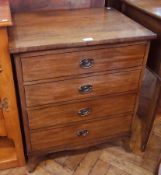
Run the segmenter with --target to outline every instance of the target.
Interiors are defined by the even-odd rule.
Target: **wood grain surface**
[[[139,151],[140,137],[141,137],[140,132],[141,134],[139,127],[141,123],[137,119],[135,131],[135,136],[133,136],[133,140],[132,145],[135,147],[134,152],[130,153],[126,152],[121,146],[122,142],[116,142],[112,144],[108,144],[102,145],[95,147],[98,149],[86,149],[84,152],[80,151],[74,152],[70,155],[64,154],[56,156],[57,155],[53,155],[53,158],[49,158],[41,163],[33,173],[28,173],[25,167],[6,170],[0,171],[0,175],[53,175],[53,172],[58,175],[98,175],[102,174],[109,175],[153,175],[156,171],[156,166],[158,169],[158,161],[160,157],[160,153],[161,149],[160,147],[161,141],[161,135],[158,134],[161,132],[161,120],[157,120],[154,125],[146,151],[143,153]],[[135,146],[137,142],[137,147]]]
[[[7,32],[7,28],[0,28],[0,64],[3,70],[0,75],[0,85],[1,83],[0,90],[0,98],[3,99],[7,99],[8,105],[8,109],[3,109],[3,118],[5,121],[5,126],[7,134],[7,138],[11,139],[12,140],[14,144],[14,148],[13,148],[17,158],[17,160],[16,165],[14,162],[14,166],[21,166],[25,164],[24,155],[22,141],[21,132],[20,128],[19,117],[18,113],[17,104],[15,92],[15,88],[13,79],[13,75],[10,57],[8,46],[8,39]],[[6,167],[10,167],[9,163],[6,163]],[[13,167],[12,161],[11,163],[11,167]],[[5,153],[8,155],[9,155],[7,152]],[[5,167],[4,165],[3,168]]]
[[[43,50],[74,47],[91,45],[119,43],[125,42],[132,41],[148,40],[156,37],[156,35],[150,31],[126,17],[124,15],[113,9],[109,11],[103,8],[99,8],[97,9],[87,9],[67,11],[57,11],[37,12],[23,13],[13,14],[14,26],[9,29],[10,47],[11,54],[12,53]]]
[[[153,0],[149,1],[143,0],[122,0],[127,3],[128,3],[128,4],[133,6],[141,10],[142,11],[143,11],[151,16],[152,16],[159,19],[160,21],[161,17],[161,1],[159,0]]]
[[[160,80],[159,80],[161,76],[161,26],[161,2],[157,0],[145,1],[147,0],[138,0],[134,1],[130,0],[124,0],[123,8],[123,12],[128,16],[141,24],[157,34],[157,39],[151,42],[150,52],[148,58],[147,66],[153,71],[149,73],[148,73],[144,81],[143,89],[141,95],[141,100],[142,102],[140,103],[142,108],[139,112],[141,111],[141,117],[143,118],[144,122],[144,127],[145,127],[143,136],[144,148],[146,147],[146,142],[147,144],[149,134],[152,128],[154,118],[160,115],[160,109],[161,109],[159,100],[161,91],[160,89],[161,85]]]
[[[134,71],[117,73],[113,74],[105,74],[97,76],[87,76],[84,78],[71,79],[62,81],[55,82],[43,83],[32,85],[25,86],[26,103],[27,107],[32,107],[42,105],[55,103],[60,102],[76,100],[94,97],[97,96],[110,94],[125,93],[123,92],[133,91],[137,92],[138,90],[138,86],[140,78],[141,72],[140,70],[136,70]],[[85,86],[83,85],[88,85],[92,86],[92,88],[91,92],[87,93],[80,93],[80,87]]]
[[[83,8],[100,7],[104,7],[105,3],[105,0],[70,0],[35,0],[10,0],[11,8],[13,12],[27,11],[38,10],[46,10],[53,9],[51,10],[64,9],[76,9]]]
[[[135,106],[136,94],[128,94],[126,95],[115,96],[109,97],[105,96],[100,98],[97,98],[76,103],[67,104],[63,105],[45,107],[41,108],[28,110],[28,116],[30,129],[35,129],[48,127],[53,126],[57,127],[58,125],[67,124],[75,122],[87,121],[91,119],[105,117],[103,116],[112,117],[109,115],[113,115],[125,113],[133,113],[134,107]],[[81,116],[78,112],[82,109],[87,109],[89,110],[89,114],[85,116]]]
[[[0,110],[0,137],[6,136],[7,134],[6,129],[5,122],[2,110]]]
[[[10,9],[9,1],[7,0],[0,0],[0,27],[9,26],[13,25],[12,24],[11,14]]]
[[[36,132],[32,132],[31,135],[31,139],[32,151],[36,151],[53,150],[51,151],[58,150],[69,150],[74,149],[79,145],[83,148],[91,146],[90,141],[94,141],[95,143],[102,138],[110,138],[118,136],[116,135],[123,136],[130,132],[130,131],[132,116],[128,116],[124,115],[113,118],[98,120],[93,120],[89,122],[81,122],[78,124],[73,125],[62,128],[48,129]],[[79,132],[83,130],[87,130],[88,134],[84,136],[78,136]],[[124,125],[122,125],[122,122],[124,122]]]
[[[98,47],[93,50],[93,47],[87,47],[88,50],[79,50],[75,52],[68,52],[63,49],[61,54],[50,52],[45,55],[41,55],[41,53],[33,53],[38,55],[36,56],[29,56],[25,55],[25,57],[21,59],[22,64],[23,76],[23,81],[31,81],[47,79],[54,78],[69,76],[76,76],[82,74],[92,73],[96,72],[127,68],[141,66],[143,62],[144,53],[146,49],[146,43],[140,43],[142,44],[125,46],[124,45],[120,46],[114,48],[106,47],[106,44],[102,49]],[[93,59],[91,68],[81,68],[81,61],[85,59]]]
[[[159,13],[161,16],[161,5],[160,1],[154,0],[150,1],[141,0],[143,1],[140,1],[142,5],[141,8],[137,8],[140,6],[135,2],[129,1],[123,1],[125,2],[124,5],[123,12],[128,16],[136,21],[142,25],[146,27],[157,34],[157,39],[152,42],[151,45],[148,61],[147,65],[155,72],[160,76],[161,76],[161,35],[161,18],[158,18]],[[154,2],[160,3],[160,6],[157,6],[153,7],[155,3]],[[152,9],[156,9],[156,14],[150,13],[153,12]],[[146,13],[146,9],[147,11],[149,8],[149,13]],[[129,4],[128,2],[129,2],[131,3]],[[147,3],[148,7],[146,5]],[[145,3],[145,7],[144,5]]]
[[[160,111],[159,101],[160,103],[161,87],[161,80],[158,78],[160,77],[150,70],[146,69],[142,86],[141,93],[140,97],[138,110],[138,114],[141,118],[144,124],[143,125],[143,136],[142,141],[143,145],[143,149],[146,149],[146,147],[149,137],[151,131],[154,123],[155,118],[160,114],[159,109]],[[157,110],[158,108],[158,112]]]
[[[12,140],[7,138],[8,137],[0,137],[0,168],[1,170],[4,169],[16,167],[20,166],[20,163],[17,157],[17,152],[15,148],[14,144]]]

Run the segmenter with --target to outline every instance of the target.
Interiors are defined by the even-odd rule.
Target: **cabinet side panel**
[[[31,148],[30,137],[29,126],[27,114],[26,110],[26,106],[25,91],[23,85],[22,70],[21,59],[19,55],[15,55],[14,57],[14,61],[16,68],[16,72],[18,84],[19,93],[21,106],[21,112],[23,123],[23,128],[25,132],[25,138],[27,150],[27,153],[30,153],[32,149]]]
[[[18,159],[19,163],[19,165],[24,165],[24,155],[22,142],[21,135],[20,127],[19,118],[17,107],[14,84],[13,79],[13,75],[11,63],[8,46],[8,40],[7,29],[5,28],[1,28],[0,31],[0,63],[3,70],[2,74],[1,72],[0,81],[1,85],[2,85],[0,89],[1,98],[7,100],[7,106],[8,106],[6,110],[3,110],[3,114],[7,131],[7,136],[14,141],[15,146]]]

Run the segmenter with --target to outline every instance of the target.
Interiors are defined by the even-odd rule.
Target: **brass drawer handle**
[[[91,85],[84,85],[79,88],[79,92],[82,94],[86,94],[92,92],[93,88],[93,86]]]
[[[84,109],[80,109],[78,112],[78,114],[82,117],[88,116],[91,112],[91,109],[89,108],[82,108]]]
[[[86,137],[89,133],[89,131],[85,129],[86,130],[81,130],[77,131],[77,136],[82,137]]]
[[[84,60],[83,58],[80,62],[80,67],[84,69],[87,69],[93,67],[94,63],[94,59],[86,58]]]
[[[0,100],[0,109],[2,109],[4,111],[8,112],[9,108],[8,99],[6,98],[4,98]]]
[[[1,66],[0,64],[0,74],[3,70]]]

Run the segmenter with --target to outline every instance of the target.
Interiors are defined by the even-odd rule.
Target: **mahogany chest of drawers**
[[[27,149],[27,153],[30,159],[36,156],[39,156],[54,152],[88,147],[94,145],[106,142],[114,138],[129,138],[131,135],[131,127],[136,112],[139,93],[149,47],[149,40],[155,37],[153,33],[134,22],[115,10],[99,9],[86,9],[84,10],[39,12],[21,13],[13,16],[15,26],[9,29],[10,41],[10,49],[13,54],[18,83],[22,111],[23,125],[25,132]]]

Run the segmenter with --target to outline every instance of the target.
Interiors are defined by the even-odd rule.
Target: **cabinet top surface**
[[[0,0],[0,27],[7,26],[13,25],[12,24],[10,11],[9,4],[8,0]]]
[[[148,13],[148,14],[157,18],[161,20],[161,0],[124,0],[124,2],[125,2],[137,8],[138,8],[146,13]]]
[[[29,12],[13,14],[13,27],[9,27],[10,49],[11,53],[16,53],[42,50],[63,48],[76,47],[91,45],[104,44],[110,44],[126,42],[135,41],[147,40],[155,38],[155,34],[141,26],[119,12],[113,9],[109,10],[102,8],[92,9],[70,10],[59,11]]]

